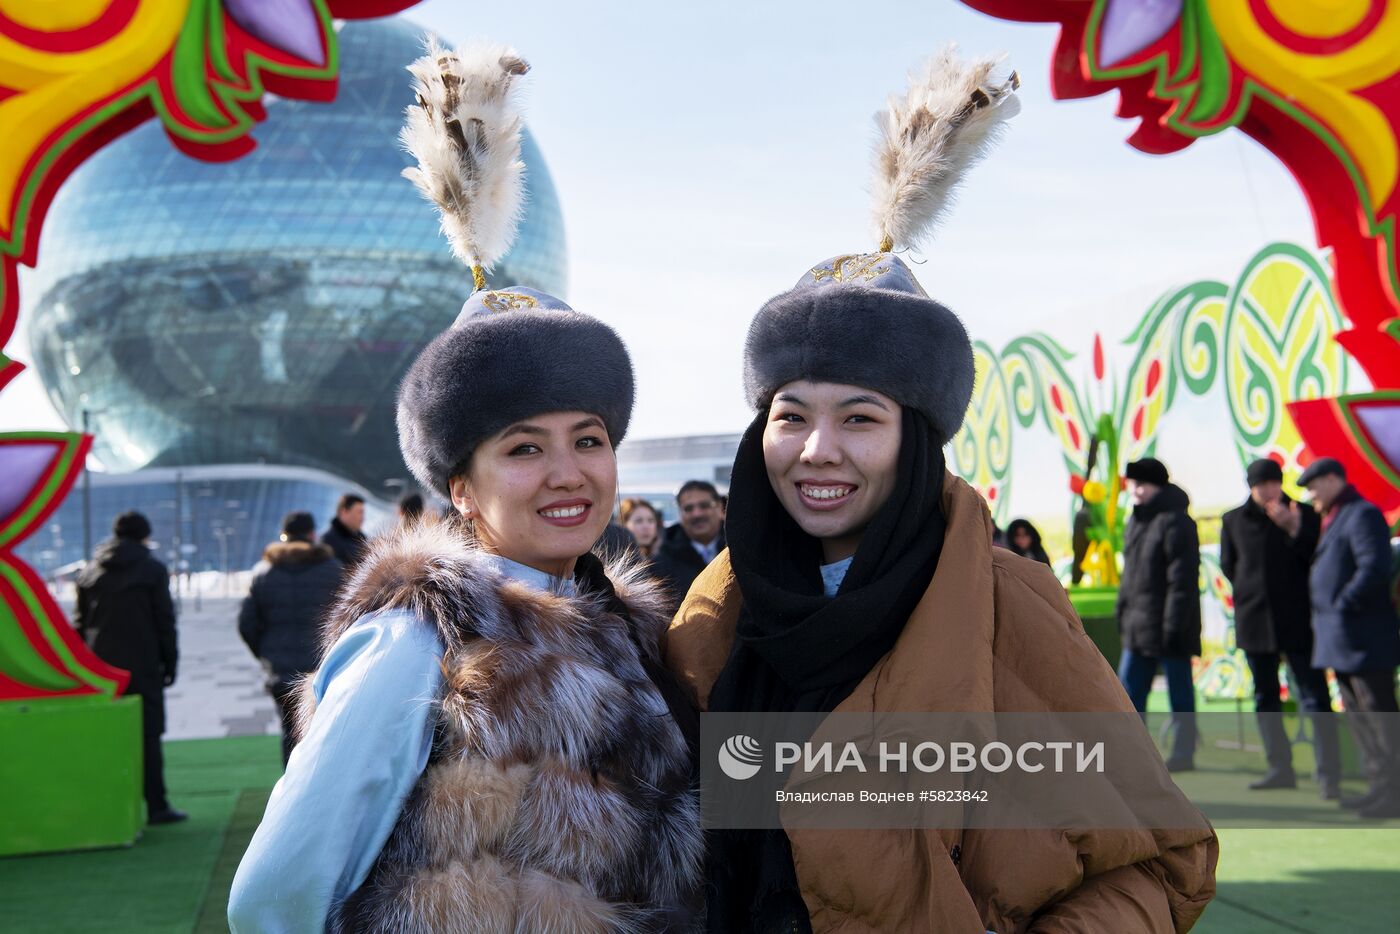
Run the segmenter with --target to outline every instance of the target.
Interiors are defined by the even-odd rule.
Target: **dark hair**
[[[399,511],[405,519],[416,519],[424,512],[424,501],[421,495],[415,492],[403,495],[398,502]]]
[[[1012,519],[1006,529],[1004,547],[1020,556],[1030,558],[1050,565],[1051,562],[1043,546],[1041,536],[1037,528],[1029,520],[1022,518]],[[1030,536],[1031,542],[1024,550],[1016,544],[1016,534],[1021,531],[1025,531]]]
[[[625,525],[629,520],[632,514],[638,509],[646,509],[652,513],[659,527],[662,523],[662,517],[659,510],[649,501],[639,498],[627,498],[622,501],[619,511],[620,520]]]
[[[294,511],[289,513],[283,518],[281,530],[282,534],[289,539],[305,539],[314,534],[316,527],[314,519],[311,513],[304,511]]]
[[[337,515],[352,508],[356,505],[365,503],[365,498],[355,493],[347,492],[340,497],[337,503]]]
[[[681,497],[688,492],[698,491],[705,492],[716,501],[720,501],[720,495],[716,487],[708,481],[696,479],[685,481],[676,494],[676,502],[679,504]]]
[[[1033,545],[1040,544],[1041,536],[1037,529],[1029,520],[1022,518],[1018,518],[1012,520],[1004,531],[1008,541],[1012,541],[1015,534],[1020,531],[1024,530],[1031,536]]]
[[[114,535],[118,538],[140,541],[147,539],[151,535],[152,529],[149,521],[142,513],[135,511],[127,511],[117,516],[113,523],[112,530]]]

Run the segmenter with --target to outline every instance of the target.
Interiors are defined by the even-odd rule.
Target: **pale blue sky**
[[[1115,118],[1116,94],[1078,102],[1052,102],[1047,79],[1055,27],[998,22],[951,0],[891,1],[869,9],[827,2],[660,4],[517,1],[507,5],[428,0],[406,15],[453,43],[479,36],[513,44],[530,63],[526,116],[545,154],[559,191],[569,238],[572,305],[612,322],[631,347],[640,378],[634,437],[737,431],[750,419],[740,392],[740,352],[745,329],[756,307],[822,257],[874,248],[866,213],[873,114],[917,62],[953,39],[968,53],[1004,53],[1022,75],[1022,108],[994,155],[974,170],[951,216],[915,271],[927,290],[960,314],[974,336],[999,347],[1014,334],[1043,329],[1071,349],[1087,350],[1095,329],[1110,343],[1126,335],[1153,298],[1170,286],[1201,278],[1232,280],[1256,249],[1275,239],[1312,244],[1312,226],[1300,193],[1285,170],[1267,153],[1235,131],[1197,143],[1183,154],[1150,158],[1125,145],[1133,124]],[[1037,432],[1016,432],[1017,507],[1034,512],[1063,507],[1063,475],[1036,464],[1053,453]],[[59,427],[30,373],[4,393],[0,429]],[[1236,483],[1210,476],[1221,455],[1185,440],[1175,452],[1179,474],[1232,496]],[[23,361],[28,351],[21,334],[8,350]],[[1212,422],[1223,407],[1216,404],[1200,416]]]

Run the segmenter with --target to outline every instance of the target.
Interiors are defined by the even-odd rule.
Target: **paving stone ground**
[[[167,725],[165,740],[277,734],[280,728],[275,705],[265,689],[264,671],[237,635],[237,617],[241,596],[201,596],[197,602],[193,594],[182,595],[177,627],[180,647],[180,664],[176,684],[166,691]]]

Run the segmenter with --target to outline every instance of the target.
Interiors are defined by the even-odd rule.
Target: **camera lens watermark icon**
[[[725,775],[734,780],[748,780],[760,771],[763,759],[762,748],[758,741],[748,735],[740,734],[731,737],[722,745],[718,753],[719,764]]]

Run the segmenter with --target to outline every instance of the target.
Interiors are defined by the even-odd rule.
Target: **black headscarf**
[[[893,646],[933,576],[947,525],[939,505],[944,472],[943,453],[926,418],[907,407],[902,413],[902,438],[894,490],[867,527],[836,597],[823,596],[821,542],[802,531],[780,502],[769,483],[761,446],[768,413],[760,413],[741,440],[731,481],[727,528],[730,559],[743,599],[733,649],[709,696],[710,711],[824,712],[834,710]],[[709,931],[810,931],[809,919],[799,890],[787,835],[782,830],[714,832],[710,842],[710,886],[707,897]]]
[[[1047,565],[1051,565],[1050,559],[1042,544],[1042,539],[1038,529],[1028,520],[1020,518],[1013,520],[1008,526],[1005,533],[1006,542],[1005,547],[1017,555],[1039,561]],[[1023,549],[1016,544],[1017,532],[1023,530],[1030,536],[1031,542],[1027,548]]]

